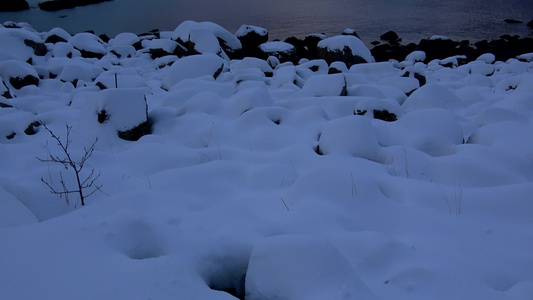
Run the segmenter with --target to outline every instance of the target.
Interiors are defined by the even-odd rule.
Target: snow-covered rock
[[[119,137],[126,140],[135,141],[144,135],[150,133],[150,125],[148,119],[148,108],[145,95],[142,89],[126,89],[120,88],[118,89],[108,89],[98,92],[94,97],[94,102],[97,108],[93,112],[95,119],[101,124],[105,125],[110,124],[117,133]]]
[[[97,36],[91,33],[86,32],[82,33],[78,33],[71,37],[68,42],[76,49],[80,51],[83,57],[90,58],[101,58],[107,53],[106,48],[103,41]]]
[[[227,67],[227,62],[215,54],[209,53],[198,55],[193,55],[182,58],[176,61],[166,72],[162,80],[162,86],[166,89],[170,89],[170,88],[184,79],[191,78],[197,78],[207,76],[216,79]]]
[[[333,154],[348,155],[365,159],[376,161],[380,159],[380,147],[378,143],[376,132],[373,127],[371,122],[367,117],[357,116],[350,116],[328,121],[321,133],[318,145],[319,147],[319,152],[325,155]]]
[[[272,56],[278,58],[282,62],[290,61],[295,63],[297,59],[296,54],[296,50],[294,46],[288,43],[279,41],[275,41],[271,42],[267,42],[260,45],[259,48],[265,57]]]
[[[331,74],[329,75],[315,75],[308,78],[302,88],[302,90],[312,92],[316,97],[327,96],[347,96],[347,86],[345,76],[342,74]]]
[[[39,81],[39,77],[37,72],[35,68],[27,63],[17,60],[7,60],[0,62],[0,77],[10,84],[10,86],[16,89],[20,89],[25,86],[30,85],[38,85]]]
[[[370,51],[360,39],[354,36],[348,35],[339,35],[321,40],[317,45],[320,57],[330,63],[334,61],[344,61],[349,66],[360,63],[367,63],[374,62]]]
[[[217,24],[210,22],[206,22],[184,21],[175,29],[172,35],[172,39],[180,41],[183,43],[186,43],[190,41],[190,35],[191,31],[196,30],[204,30],[213,33],[216,38],[220,41],[220,45],[225,52],[229,55],[241,49],[242,45],[238,38],[230,32],[224,28]]]
[[[42,40],[37,34],[24,29],[10,28],[6,28],[0,27],[0,61],[10,59],[14,59],[22,61],[27,61],[36,56],[42,56],[47,53],[47,49]]]

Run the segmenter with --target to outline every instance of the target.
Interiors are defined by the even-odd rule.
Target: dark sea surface
[[[472,41],[497,38],[504,34],[520,35],[522,37],[532,36],[532,30],[526,26],[527,22],[533,19],[533,0],[375,0],[371,1],[359,0],[199,0],[119,0],[54,12],[41,11],[38,7],[39,0],[28,0],[32,8],[28,11],[9,13],[0,13],[0,21],[21,21],[30,23],[37,30],[46,31],[56,27],[60,27],[72,33],[93,29],[98,35],[104,33],[111,37],[121,32],[132,32],[138,34],[154,29],[172,31],[183,21],[188,20],[214,22],[234,33],[242,24],[261,26],[269,30],[270,39],[283,39],[290,36],[303,37],[311,33],[323,33],[329,36],[340,34],[345,28],[353,28],[366,43],[379,39],[380,35],[390,30],[396,31],[404,42],[417,42],[421,39],[436,35],[444,35],[456,40],[468,39]],[[521,24],[506,24],[503,19],[513,19],[525,21]]]

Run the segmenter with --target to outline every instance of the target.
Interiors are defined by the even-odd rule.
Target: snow
[[[24,37],[39,41],[49,33],[37,33],[29,29],[0,29],[0,93],[9,92],[14,98],[0,97],[0,299],[237,299],[232,294],[249,299],[525,299],[533,298],[532,250],[533,176],[533,65],[528,54],[501,63],[490,53],[466,64],[443,67],[442,60],[424,63],[423,53],[411,53],[405,61],[359,64],[349,67],[316,59],[281,63],[276,58],[228,60],[217,55],[218,47],[205,48],[205,53],[181,57],[170,55],[152,60],[147,50],[156,45],[172,48],[177,44],[168,37],[197,32],[200,42],[227,34],[211,23],[187,22],[177,30],[143,42],[144,50],[132,51],[135,35],[124,33],[104,44],[91,34],[75,34],[68,43],[47,44],[50,53],[38,58],[23,42]],[[73,194],[69,205],[39,180],[50,180],[60,189],[61,171],[65,184],[73,190],[74,174],[61,165],[37,160],[62,153],[48,132],[34,122],[44,122],[63,142],[66,138],[65,125],[71,126],[69,150],[75,160],[97,139],[93,154],[85,163],[82,178],[94,170],[103,189],[86,198],[84,207]],[[116,133],[148,121],[152,131],[135,142],[121,139]],[[40,76],[39,83],[16,90],[9,85],[9,76]],[[101,59],[80,57],[75,45],[104,54]],[[388,122],[374,117],[373,110],[386,110],[398,118]],[[428,82],[422,86],[413,73],[423,74]],[[326,74],[332,65],[343,73]]]

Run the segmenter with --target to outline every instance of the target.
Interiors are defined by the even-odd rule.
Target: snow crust
[[[423,53],[412,53],[403,61],[352,65],[349,69],[339,63],[329,65],[323,60],[302,60],[300,64],[281,63],[276,58],[231,60],[218,56],[215,47],[204,49],[206,53],[182,57],[171,55],[152,60],[148,50],[155,45],[176,46],[174,39],[192,33],[201,41],[232,40],[217,24],[186,22],[175,30],[143,41],[143,49],[132,52],[130,44],[138,39],[126,32],[105,44],[89,34],[76,34],[66,43],[47,44],[48,54],[38,58],[22,39],[41,41],[48,33],[37,33],[27,27],[20,29],[0,28],[0,189],[0,299],[328,299],[532,299],[533,291],[532,269],[533,227],[533,64],[529,53],[502,63],[489,53],[470,63],[444,66],[442,60],[422,63]],[[88,197],[83,208],[73,194],[69,206],[40,181],[41,176],[61,188],[60,171],[68,188],[74,188],[74,174],[60,165],[35,159],[62,154],[40,121],[65,142],[67,125],[72,126],[70,152],[77,159],[98,138],[92,155],[81,173],[84,177],[94,170],[103,189]],[[134,142],[121,139],[116,132],[148,120],[152,132]],[[40,77],[39,83],[16,90],[8,83],[10,76],[27,74]],[[344,39],[327,39],[325,44],[338,50],[349,44],[360,56],[367,52],[356,42],[351,45]],[[84,58],[76,48],[98,51],[103,58]],[[396,120],[379,119],[384,112],[395,114]],[[413,73],[424,75],[426,84],[414,78]],[[327,74],[332,65],[342,73]]]

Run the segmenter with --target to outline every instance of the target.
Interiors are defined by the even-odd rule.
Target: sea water
[[[53,12],[40,11],[37,4],[45,0],[28,0],[32,8],[27,11],[11,13],[0,13],[0,21],[26,21],[39,31],[46,31],[56,27],[61,27],[72,33],[88,30],[92,30],[98,34],[104,33],[111,37],[121,32],[143,33],[153,29],[172,30],[185,20],[210,21],[219,24],[233,33],[243,24],[255,25],[267,28],[271,39],[283,39],[290,36],[303,37],[311,33],[323,33],[329,36],[340,34],[346,28],[354,29],[366,43],[379,39],[380,35],[389,30],[396,31],[404,42],[417,42],[421,39],[436,35],[444,35],[456,40],[468,39],[472,41],[497,38],[504,34],[520,35],[522,37],[532,36],[532,30],[524,24],[533,18],[533,0],[527,0],[334,0],[137,0],[115,0],[98,4]],[[521,24],[507,24],[504,19],[513,19],[525,21]]]

